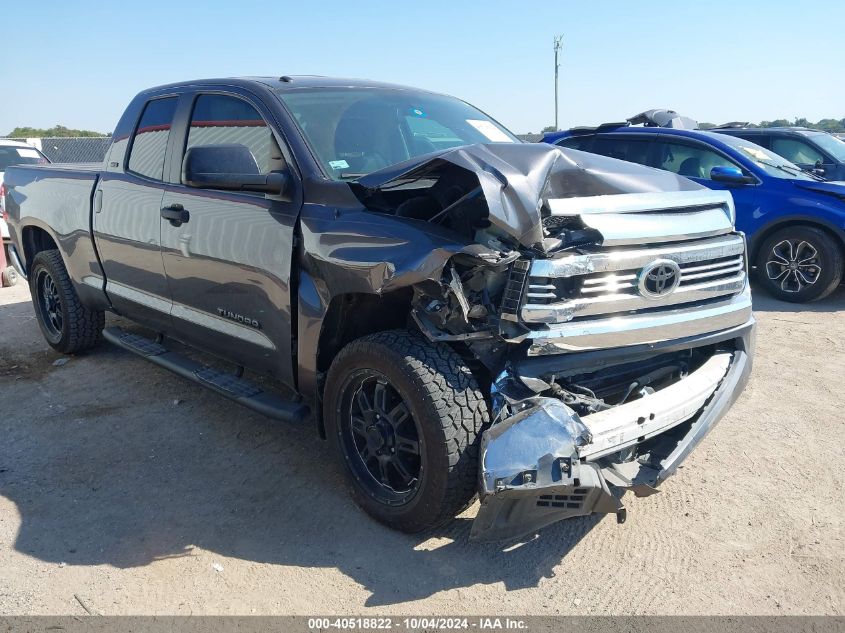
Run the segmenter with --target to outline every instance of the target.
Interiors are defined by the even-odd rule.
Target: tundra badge
[[[259,321],[233,312],[233,311],[222,308],[217,308],[217,312],[219,316],[229,319],[234,321],[258,329],[262,329]]]

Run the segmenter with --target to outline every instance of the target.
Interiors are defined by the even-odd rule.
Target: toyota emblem
[[[680,282],[681,272],[679,265],[671,260],[662,259],[653,261],[644,267],[639,275],[638,288],[640,294],[645,298],[656,299],[664,297],[672,293],[677,287]]]

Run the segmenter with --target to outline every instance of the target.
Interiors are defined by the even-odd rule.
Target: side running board
[[[310,413],[309,408],[303,404],[285,399],[278,395],[264,390],[257,385],[243,378],[205,366],[185,356],[167,349],[155,341],[140,335],[127,332],[118,327],[108,327],[103,330],[103,337],[110,342],[173,372],[269,417],[284,421],[300,421],[306,419]]]

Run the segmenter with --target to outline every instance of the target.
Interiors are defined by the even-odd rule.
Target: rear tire
[[[756,263],[758,279],[768,292],[780,300],[797,303],[814,301],[826,297],[838,287],[842,280],[845,263],[841,246],[828,234],[819,228],[798,224],[778,230],[764,240],[757,254]]]
[[[62,353],[71,354],[91,348],[99,341],[105,322],[104,311],[91,310],[82,305],[70,279],[59,252],[55,250],[40,251],[34,258],[29,276],[31,293],[38,323],[45,338],[51,347]]]
[[[337,356],[329,370],[324,397],[324,415],[327,434],[341,458],[354,499],[368,513],[382,523],[405,532],[417,532],[448,522],[467,507],[475,496],[478,478],[478,441],[489,420],[488,408],[475,378],[463,360],[449,346],[432,344],[417,334],[403,330],[393,330],[362,337],[346,346]]]
[[[11,267],[7,267],[2,273],[1,277],[2,281],[2,287],[8,287],[15,286],[17,283],[19,278],[17,273],[15,269]]]

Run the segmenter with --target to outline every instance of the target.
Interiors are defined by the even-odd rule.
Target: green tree
[[[29,127],[17,127],[5,136],[16,138],[62,137],[99,137],[108,136],[108,134],[87,130],[72,129],[61,125],[57,125],[51,128],[45,129]]]
[[[545,127],[541,130],[542,135],[543,134],[551,132],[556,132],[557,128],[552,125],[550,125]]]
[[[845,131],[845,126],[843,126],[843,121],[830,118],[822,119],[815,124],[817,128],[829,132],[840,132]]]

